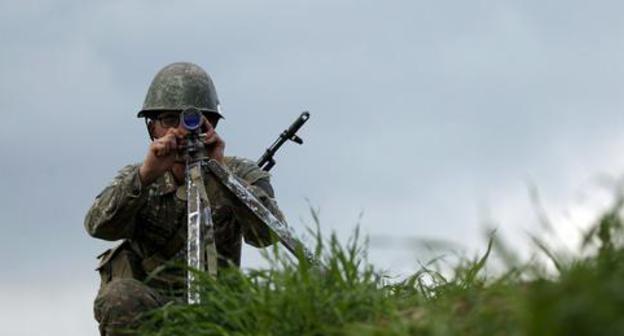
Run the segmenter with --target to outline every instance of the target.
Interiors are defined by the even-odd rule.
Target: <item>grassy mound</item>
[[[293,262],[283,255],[272,258],[275,268],[247,272],[231,271],[221,275],[217,281],[204,277],[200,283],[204,305],[169,305],[151,313],[148,320],[140,329],[140,335],[624,335],[624,251],[618,242],[623,236],[619,205],[602,217],[586,237],[585,248],[595,248],[590,257],[569,257],[564,261],[545,250],[557,267],[557,273],[542,271],[543,267],[531,263],[513,266],[495,276],[485,276],[483,270],[495,242],[491,240],[486,253],[476,260],[463,261],[447,276],[427,267],[400,283],[389,283],[385,277],[365,262],[365,251],[357,235],[343,247],[334,236],[326,242],[318,241],[317,254],[322,261],[322,268],[316,268],[302,260]]]

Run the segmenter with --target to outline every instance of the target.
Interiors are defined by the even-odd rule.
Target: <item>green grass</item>
[[[343,247],[334,236],[326,240],[318,239],[317,254],[321,260],[322,268],[316,268],[302,260],[294,262],[280,252],[271,258],[273,268],[246,272],[232,271],[220,275],[219,279],[202,278],[200,284],[204,304],[195,306],[169,305],[152,313],[138,332],[143,335],[624,335],[624,251],[620,242],[624,237],[619,201],[614,208],[602,216],[588,233],[578,255],[557,255],[536,238],[537,245],[556,266],[557,271],[546,271],[544,266],[535,261],[524,264],[511,263],[496,275],[486,275],[485,267],[493,253],[503,257],[510,255],[496,239],[491,238],[485,254],[473,260],[460,260],[450,272],[440,272],[436,261],[422,267],[420,271],[399,283],[393,283],[365,261],[366,246],[357,234]]]

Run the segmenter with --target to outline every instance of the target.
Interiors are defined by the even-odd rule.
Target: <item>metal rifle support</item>
[[[314,255],[301,241],[297,239],[295,234],[287,224],[276,217],[270,210],[265,207],[263,203],[254,196],[241,181],[232,174],[228,170],[215,160],[208,160],[206,164],[210,171],[224,187],[230,191],[246,208],[252,212],[254,216],[258,219],[272,231],[278,239],[293,255],[298,256],[300,252],[305,259],[311,263],[316,264]]]
[[[187,195],[187,275],[186,279],[187,287],[187,304],[200,304],[200,296],[196,286],[196,276],[194,272],[205,271],[211,276],[216,277],[217,271],[217,254],[211,208],[203,177],[202,168],[208,158],[203,142],[202,134],[200,134],[201,114],[198,109],[186,109],[181,116],[181,121],[185,128],[190,131],[188,136],[185,155],[186,163],[186,174],[185,178]]]
[[[192,304],[202,303],[197,289],[195,272],[200,271],[207,272],[210,276],[217,277],[217,254],[210,201],[207,195],[203,173],[206,169],[217,182],[223,186],[247,209],[258,219],[271,230],[288,251],[297,256],[300,252],[306,260],[313,264],[317,264],[313,254],[296,236],[287,224],[279,219],[259,200],[249,191],[248,187],[235,176],[225,167],[215,160],[208,158],[203,142],[203,136],[200,132],[201,120],[201,112],[193,107],[183,111],[181,115],[181,121],[183,125],[189,132],[185,151],[186,167],[187,206],[187,303]],[[265,171],[270,170],[275,163],[273,156],[285,141],[291,140],[302,145],[303,141],[296,135],[297,130],[309,119],[309,112],[304,112],[289,128],[282,133],[278,139],[265,153],[258,163]]]
[[[274,155],[279,149],[286,141],[290,140],[298,144],[303,144],[303,140],[296,135],[297,131],[302,127],[309,118],[311,114],[307,111],[304,111],[291,125],[288,129],[284,130],[273,144],[268,148],[266,150],[262,157],[257,161],[257,165],[263,169],[263,170],[268,171],[275,165]]]

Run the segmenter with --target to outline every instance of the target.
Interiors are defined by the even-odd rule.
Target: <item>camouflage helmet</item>
[[[138,113],[137,117],[147,117],[165,111],[181,111],[189,107],[194,107],[200,110],[207,116],[211,115],[218,120],[222,118],[220,106],[215,87],[209,75],[200,67],[194,64],[186,62],[180,62],[168,65],[159,71],[152,81],[145,99],[142,110]]]

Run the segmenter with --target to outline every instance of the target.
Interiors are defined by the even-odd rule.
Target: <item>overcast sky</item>
[[[91,307],[99,281],[95,271],[95,256],[112,244],[89,238],[83,228],[83,218],[95,196],[126,163],[142,161],[148,142],[143,121],[135,118],[152,78],[160,68],[174,61],[192,61],[204,67],[214,79],[226,116],[218,130],[227,143],[226,153],[255,159],[302,110],[310,110],[312,117],[301,133],[306,145],[288,144],[278,156],[272,179],[280,205],[297,231],[304,231],[302,220],[310,224],[309,204],[320,208],[322,228],[345,239],[360,219],[362,231],[372,237],[387,236],[438,239],[457,243],[475,252],[483,249],[483,221],[492,220],[511,243],[523,247],[524,232],[536,228],[526,185],[535,184],[563,242],[574,242],[576,233],[590,223],[597,211],[609,205],[609,194],[596,186],[596,176],[621,177],[624,165],[624,25],[621,1],[234,1],[0,1],[0,188],[1,233],[0,238],[0,333],[8,335],[97,335]],[[416,268],[420,256],[410,249],[372,247],[370,257],[378,266],[400,273]],[[259,265],[257,252],[246,249],[243,266]]]

